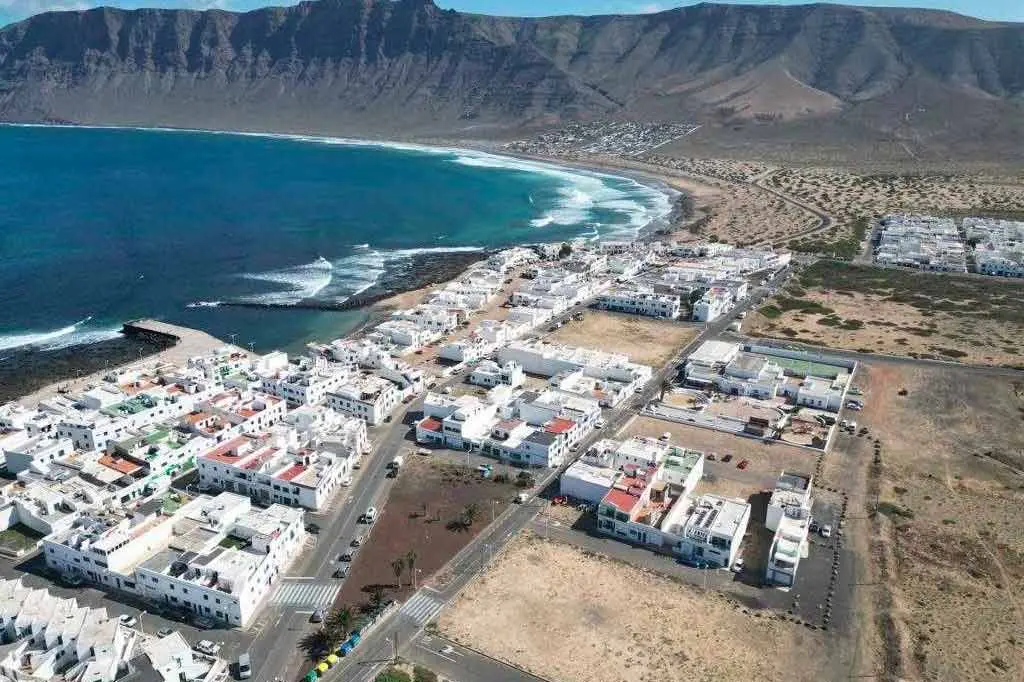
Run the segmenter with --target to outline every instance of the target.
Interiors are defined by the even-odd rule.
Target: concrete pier
[[[150,319],[141,319],[123,323],[122,331],[125,335],[143,337],[165,345],[169,343],[173,344],[163,350],[123,365],[123,367],[148,366],[159,361],[183,365],[190,357],[203,355],[220,348],[228,347],[235,351],[249,354],[245,350],[229,344],[202,331]],[[35,406],[40,400],[44,400],[59,393],[62,387],[73,393],[83,390],[90,384],[99,384],[110,368],[74,380],[65,379],[55,382],[32,393],[18,398],[18,402],[27,406]]]

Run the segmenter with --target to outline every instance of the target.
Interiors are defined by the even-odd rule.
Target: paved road
[[[424,633],[415,638],[405,652],[405,657],[415,663],[422,665],[447,678],[461,682],[546,682],[545,678],[539,677],[508,665],[450,641],[440,636]]]
[[[423,587],[409,602],[424,594],[432,600],[448,604],[519,531],[529,526],[541,510],[547,508],[547,501],[538,499],[527,504],[511,507],[461,551],[438,575],[450,575],[452,579],[442,584]],[[343,661],[337,672],[343,680],[372,680],[374,674],[384,668],[396,651],[402,656],[409,656],[428,621],[399,611],[387,618],[365,637],[359,648]],[[637,396],[605,414],[606,427],[591,433],[578,448],[578,452],[585,452],[593,443],[611,433],[618,433],[637,413],[638,409],[649,402],[657,395],[664,380],[674,377],[681,361],[704,341],[721,333],[737,314],[750,308],[764,291],[757,289],[730,314],[711,322],[689,343],[678,351],[664,367],[660,368]],[[538,489],[544,490],[573,462],[569,462],[546,473],[538,483]],[[488,682],[493,678],[475,675],[469,670],[462,670],[453,676],[460,682]],[[788,269],[785,274],[772,281],[774,287],[789,275]],[[569,310],[563,318],[574,312]]]

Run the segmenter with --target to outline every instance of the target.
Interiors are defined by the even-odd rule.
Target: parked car
[[[731,454],[727,454],[723,456],[721,461],[724,463],[729,463],[733,459],[733,455]]]
[[[157,634],[159,638],[163,638],[168,636],[174,632],[173,628],[165,627],[158,630]]]
[[[717,460],[717,456],[716,454],[712,452],[713,453],[708,453],[705,458],[709,461],[715,461]]]
[[[820,531],[820,525],[819,523],[815,521],[811,521],[809,525],[809,529],[811,533],[816,533]]]
[[[853,401],[847,401],[846,405],[847,409],[853,410],[855,411],[859,411],[863,409],[863,404]]]
[[[363,541],[363,536],[360,534],[353,537],[350,544],[354,548],[359,548]]]
[[[122,614],[118,619],[121,625],[128,627],[135,627],[138,623],[137,617],[127,614]]]
[[[825,538],[830,538],[832,534],[832,526],[827,524],[821,526],[820,531],[820,535]]]
[[[340,555],[339,560],[345,563],[352,563],[354,556],[354,550],[349,550]]]
[[[248,653],[244,653],[239,656],[237,664],[237,673],[239,679],[246,679],[250,678],[252,673],[250,657]]]
[[[320,607],[313,611],[310,617],[310,622],[315,623],[321,623],[324,621],[326,613],[324,608]]]
[[[368,507],[361,518],[363,523],[370,524],[374,523],[378,512],[375,507],[371,506],[372,507]]]
[[[749,464],[748,460],[744,459],[737,463],[737,468],[743,470],[747,468]]]
[[[333,579],[343,579],[347,577],[348,569],[343,566],[334,571],[332,575]]]
[[[313,523],[308,523],[305,528],[307,532],[314,535],[319,534],[320,528],[317,524]]]
[[[220,645],[210,640],[202,640],[193,647],[198,651],[213,656],[221,649]]]
[[[600,418],[596,420],[595,424],[595,428],[600,429],[605,427],[606,425],[606,421],[602,418]]]
[[[195,626],[200,629],[212,629],[215,625],[215,621],[209,618],[201,616],[198,616],[192,621]]]

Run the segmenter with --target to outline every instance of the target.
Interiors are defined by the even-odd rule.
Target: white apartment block
[[[313,359],[311,367],[282,370],[262,378],[260,391],[284,399],[291,405],[318,404],[325,400],[329,393],[345,383],[350,373],[343,367],[329,363],[325,358],[320,357]]]
[[[733,293],[727,287],[711,286],[693,306],[692,316],[695,321],[710,322],[729,312],[733,307],[735,300]]]
[[[421,304],[410,309],[399,310],[392,313],[392,319],[410,321],[425,329],[445,334],[455,330],[459,326],[460,318],[458,312],[445,307],[426,304]]]
[[[43,589],[27,587],[19,580],[0,579],[0,635],[5,643],[0,656],[0,682],[50,682],[57,679],[67,682],[113,682],[123,676],[136,654],[142,633],[121,625],[116,615],[108,614],[106,609],[80,606],[74,598],[67,599],[55,596]]]
[[[956,272],[967,272],[965,246],[955,223],[952,219],[929,216],[903,215],[892,215],[884,218],[875,253],[875,262],[884,265],[895,265],[933,271]]]
[[[525,382],[525,376],[522,367],[513,361],[500,365],[492,361],[485,361],[478,364],[469,375],[467,381],[472,384],[489,388],[503,384],[516,389]]]
[[[627,355],[546,343],[538,340],[532,341],[514,341],[497,352],[498,361],[503,364],[512,361],[519,363],[526,373],[550,377],[565,371],[582,370],[585,375],[600,379],[611,379],[625,383],[639,385],[646,383],[653,374],[650,367],[630,362]]]
[[[732,568],[750,520],[751,506],[743,501],[708,494],[698,498],[683,528],[679,554],[697,565]]]
[[[402,347],[406,351],[415,351],[437,340],[441,335],[440,331],[425,328],[414,322],[407,320],[388,320],[376,326],[373,331],[384,336],[389,341]]]
[[[163,514],[157,502],[130,516],[110,511],[79,517],[72,528],[44,539],[44,556],[48,567],[62,574],[134,594],[169,607],[241,627],[247,626],[278,578],[300,552],[305,538],[302,510],[278,505],[254,511],[248,498],[224,492],[213,499],[204,495],[188,502],[172,515]]]
[[[636,288],[617,288],[597,296],[597,306],[606,310],[666,319],[677,319],[681,312],[681,303],[679,297],[666,294],[657,294],[650,288]]]
[[[376,425],[386,420],[397,406],[401,403],[402,395],[394,383],[378,376],[364,374],[328,393],[327,404],[331,409],[360,418],[370,425]]]
[[[1024,221],[1013,221],[970,217],[964,219],[962,225],[967,240],[975,244],[973,251],[976,269],[980,273],[993,276],[1014,277],[1024,277]]]
[[[777,482],[766,511],[766,528],[775,532],[766,567],[766,579],[769,583],[784,586],[793,586],[800,560],[809,554],[809,530],[813,500],[811,496],[813,478],[807,475],[782,472]]]
[[[322,508],[339,487],[351,479],[352,459],[347,455],[324,452],[298,446],[297,442],[287,443],[281,434],[270,437],[239,436],[201,455],[197,460],[200,490],[221,490],[245,495],[262,504],[277,503],[317,510]]]
[[[66,437],[51,438],[40,436],[4,444],[2,451],[4,455],[8,472],[12,474],[16,474],[29,469],[40,472],[49,471],[49,464],[70,454],[75,450],[72,440]]]

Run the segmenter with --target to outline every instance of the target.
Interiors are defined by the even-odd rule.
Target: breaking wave
[[[120,329],[83,329],[92,320],[90,316],[71,325],[47,332],[28,332],[4,335],[0,335],[0,351],[4,351],[19,348],[31,347],[41,351],[52,351],[80,345],[88,345],[121,337]]]
[[[322,256],[313,262],[289,268],[280,269],[259,273],[248,273],[241,276],[247,279],[277,286],[277,290],[248,296],[244,300],[249,302],[282,305],[294,304],[305,299],[314,298],[332,283],[334,264]]]

